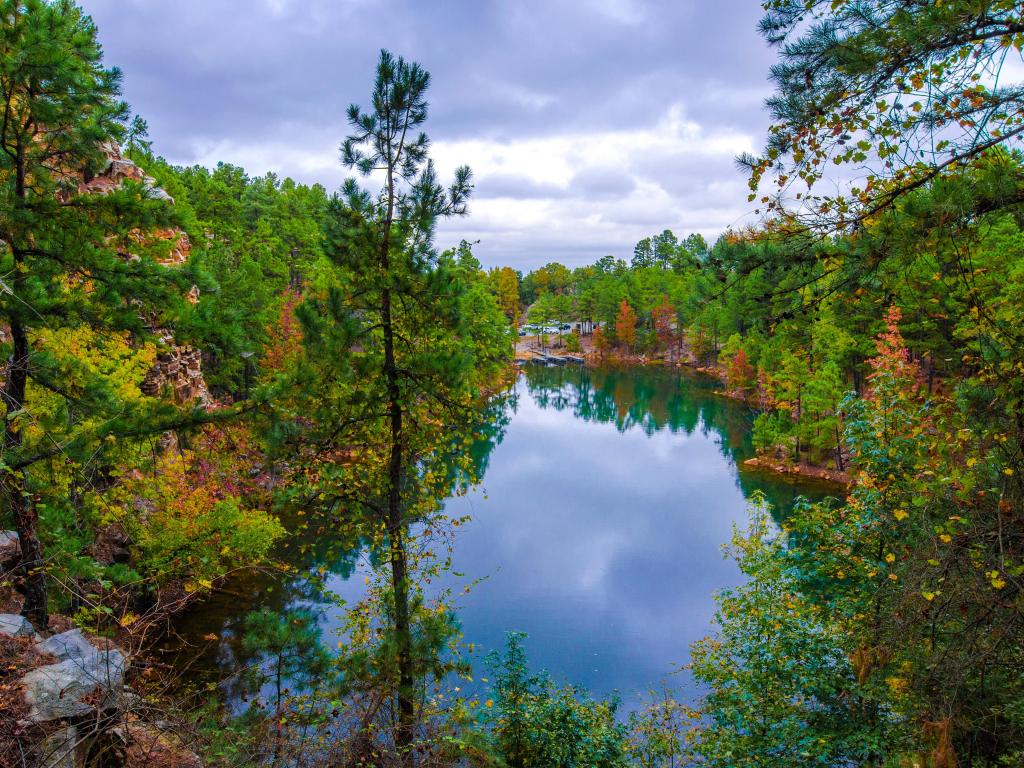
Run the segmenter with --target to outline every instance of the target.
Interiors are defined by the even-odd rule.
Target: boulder
[[[148,186],[147,191],[147,196],[152,199],[165,201],[174,205],[174,198],[164,190],[158,186],[153,186]]]
[[[14,614],[0,614],[0,635],[12,637],[35,637],[36,634],[32,624],[22,616]]]
[[[38,764],[43,768],[77,768],[78,764],[77,757],[79,740],[77,727],[69,725],[57,730],[48,735],[37,748]]]
[[[80,629],[74,629],[53,636],[36,644],[35,649],[41,653],[49,654],[61,661],[72,659],[83,659],[88,658],[98,653],[97,649],[87,640]]]
[[[17,563],[21,557],[19,536],[15,531],[0,531],[0,566],[9,567]]]
[[[58,663],[37,668],[26,674],[21,681],[25,699],[31,709],[28,719],[34,722],[40,722],[81,717],[95,712],[120,706],[121,701],[126,663],[124,655],[117,649],[102,651],[93,649],[92,653],[82,657],[72,657]]]

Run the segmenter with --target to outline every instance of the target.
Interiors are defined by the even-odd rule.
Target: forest
[[[0,334],[3,413],[0,526],[0,767],[167,766],[847,767],[996,768],[1024,765],[1024,76],[1024,10],[1016,0],[765,0],[760,32],[776,57],[763,152],[737,158],[760,223],[706,237],[666,229],[587,266],[483,267],[469,239],[443,250],[437,230],[469,216],[476,178],[467,166],[442,179],[427,132],[431,75],[419,64],[385,50],[336,132],[347,180],[337,191],[226,164],[176,166],[122,96],[121,72],[105,60],[94,21],[72,0],[0,0]],[[479,486],[504,432],[510,388],[535,347],[584,356],[596,382],[633,367],[683,370],[714,382],[720,396],[750,408],[755,463],[770,470],[825,476],[840,490],[782,512],[759,494],[726,548],[745,580],[717,592],[713,627],[691,649],[688,670],[701,689],[696,699],[660,691],[635,708],[531,666],[528,637],[515,631],[480,664],[464,642],[457,595],[443,588],[466,517],[448,514],[447,503]],[[273,602],[247,614],[238,644],[255,662],[227,682],[192,673],[160,653],[178,620],[249,573],[293,582],[335,604],[343,625],[336,641],[303,601]],[[610,388],[578,392],[582,418],[620,428],[631,418]],[[332,576],[366,575],[359,600],[333,595]],[[697,412],[678,416],[692,432]],[[565,397],[558,382],[544,396]]]

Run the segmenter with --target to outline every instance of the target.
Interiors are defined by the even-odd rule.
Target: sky
[[[681,237],[696,231],[711,240],[725,229],[753,222],[744,175],[733,163],[738,153],[760,149],[769,123],[762,103],[772,90],[767,76],[775,55],[758,36],[759,0],[418,0],[82,0],[83,7],[96,21],[108,64],[123,69],[125,98],[149,123],[154,150],[176,164],[231,162],[255,176],[270,171],[334,190],[349,173],[340,165],[338,148],[347,131],[345,109],[349,103],[367,104],[380,48],[419,62],[431,73],[430,114],[426,127],[442,179],[463,163],[472,167],[476,186],[468,217],[442,224],[437,245],[446,247],[464,239],[480,242],[473,250],[486,266],[509,265],[525,271],[555,260],[576,267],[609,254],[628,259],[637,240],[668,228]]]

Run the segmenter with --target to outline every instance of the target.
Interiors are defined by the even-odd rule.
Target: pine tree
[[[382,681],[395,701],[398,716],[394,739],[402,760],[409,762],[415,734],[417,685],[437,664],[416,655],[439,645],[414,636],[416,618],[408,550],[409,524],[438,512],[452,477],[438,465],[469,458],[450,455],[472,420],[477,372],[487,368],[475,323],[485,320],[460,313],[466,293],[466,269],[454,258],[439,259],[433,245],[434,224],[441,218],[464,215],[471,188],[469,168],[459,168],[450,187],[442,189],[428,155],[429,139],[420,129],[426,119],[429,76],[419,65],[381,51],[370,112],[351,105],[347,114],[353,131],[342,146],[343,163],[365,175],[380,173],[385,186],[373,195],[351,178],[330,204],[325,251],[335,267],[327,295],[300,306],[310,364],[316,368],[301,423],[312,425],[300,443],[317,447],[313,470],[327,507],[361,510],[367,516],[363,529],[371,540],[382,530],[384,557],[390,569],[389,643],[395,679]],[[355,446],[362,454],[359,462],[341,475],[329,457]],[[510,329],[492,297],[485,321],[499,323],[507,340]]]
[[[752,171],[750,200],[757,197],[760,180],[774,174],[780,194],[761,198],[770,209],[781,210],[793,199],[792,182],[799,177],[809,189],[836,164],[858,169],[859,182],[831,195],[795,194],[807,203],[800,211],[802,222],[828,231],[858,225],[934,179],[962,173],[976,166],[993,147],[1021,147],[1024,136],[1024,90],[1011,65],[1014,59],[1019,67],[1024,49],[1024,7],[1015,0],[980,0],[947,2],[831,0],[769,0],[760,27],[765,40],[779,48],[780,60],[771,71],[778,90],[766,103],[775,121],[762,156],[740,158]]]
[[[155,239],[153,232],[172,223],[170,207],[151,193],[144,182],[127,182],[102,194],[92,194],[85,185],[109,164],[106,151],[123,137],[128,108],[119,98],[120,72],[104,67],[94,25],[70,0],[4,0],[0,5],[0,95],[6,107],[0,127],[0,287],[0,321],[11,330],[3,345],[8,361],[2,392],[4,412],[2,485],[6,504],[20,537],[26,596],[23,613],[45,628],[47,620],[46,557],[39,533],[37,505],[39,495],[50,490],[52,478],[39,467],[74,472],[71,498],[54,498],[54,505],[73,503],[74,487],[89,480],[81,471],[85,456],[93,467],[99,463],[100,451],[119,436],[141,436],[167,427],[174,414],[142,399],[128,403],[116,372],[88,365],[66,345],[70,334],[97,349],[128,334],[145,334],[149,325],[169,327],[174,309],[183,307],[182,286],[175,286],[175,272],[158,265],[156,257],[169,251],[172,244]]]

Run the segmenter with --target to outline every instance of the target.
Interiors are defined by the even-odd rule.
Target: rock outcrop
[[[0,570],[4,569],[11,564],[16,564],[20,557],[20,546],[18,534],[14,531],[0,531]]]
[[[168,392],[179,405],[196,400],[207,404],[210,399],[201,368],[202,358],[199,351],[191,347],[171,344],[169,348],[159,353],[156,362],[146,375],[141,387],[143,393],[150,396],[156,396],[163,392]]]
[[[202,372],[202,357],[199,351],[191,347],[175,344],[171,334],[158,330],[166,346],[145,378],[141,388],[146,395],[155,396],[168,391],[178,405],[198,400],[206,406],[212,402]],[[78,192],[85,194],[106,194],[118,189],[126,182],[142,183],[150,197],[174,203],[173,198],[157,185],[156,180],[148,176],[130,159],[124,158],[116,145],[103,146],[108,161],[106,168],[96,176],[81,181]],[[168,267],[177,267],[187,262],[191,251],[191,244],[187,234],[177,229],[161,229],[144,236],[140,235],[134,239],[140,245],[151,245],[155,243],[171,243],[169,253],[159,262]],[[193,285],[187,299],[194,304],[199,301],[199,288]],[[125,253],[126,258],[134,258],[130,253]]]
[[[0,635],[17,638],[25,637],[32,638],[38,638],[32,625],[29,621],[20,615],[12,614],[0,614]]]
[[[20,689],[23,702],[20,706],[16,731],[11,731],[22,746],[22,754],[31,759],[23,764],[45,768],[83,768],[101,753],[103,768],[151,768],[155,765],[182,768],[202,768],[202,762],[175,733],[175,725],[162,721],[148,722],[145,717],[150,713],[142,698],[125,686],[127,660],[124,653],[105,640],[92,641],[78,628],[41,640],[30,623],[18,616],[0,615],[0,632],[21,649],[31,668],[18,681],[13,690]]]
[[[21,680],[25,698],[30,708],[29,721],[42,722],[75,719],[119,708],[123,694],[126,658],[119,649],[98,650],[76,629],[55,636],[36,644],[36,651],[56,656],[58,663],[41,666],[27,673]]]
[[[54,730],[43,740],[35,751],[40,768],[78,768],[81,762],[77,759],[81,740],[78,728],[73,725],[65,725]]]

